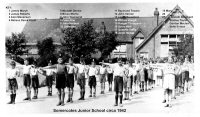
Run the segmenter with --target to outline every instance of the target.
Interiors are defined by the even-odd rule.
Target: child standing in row
[[[74,78],[76,70],[75,66],[73,65],[73,61],[70,57],[69,62],[69,66],[68,64],[67,69],[68,75],[66,83],[68,84],[66,84],[68,89],[68,98],[67,102],[71,102],[72,104],[73,100],[72,101],[73,94],[74,82]]]
[[[19,77],[19,70],[16,69],[16,63],[13,61],[11,61],[10,66],[11,64],[11,68],[9,70],[8,68],[6,74],[7,76],[9,85],[8,83],[8,87],[11,93],[10,96],[10,102],[7,103],[10,104],[15,104],[16,92],[16,91],[18,88],[18,86],[16,78]]]
[[[52,89],[54,74],[54,70],[52,69],[46,69],[46,84],[48,88],[48,95],[46,96],[52,96]],[[48,64],[48,66],[51,66],[52,65],[51,60]]]
[[[99,94],[104,94],[105,92],[105,85],[107,72],[106,65],[102,64],[102,65],[99,70],[101,71],[99,71],[100,75],[100,79],[101,89],[101,93]]]
[[[93,60],[90,67],[89,66],[88,73],[89,78],[88,82],[90,89],[90,93],[89,97],[92,97],[92,88],[93,90],[93,97],[96,97],[96,76],[94,76],[98,74],[98,69],[96,68],[95,61]]]
[[[31,81],[33,83],[31,83],[34,90],[34,95],[32,99],[37,99],[38,98],[38,94],[39,82],[38,76],[39,70],[40,69],[36,68],[36,63],[35,61],[33,66],[32,64],[30,71]]]
[[[23,70],[24,85],[26,89],[27,97],[23,100],[29,100],[30,102],[31,98],[31,79],[30,75],[31,65],[29,65],[29,62],[27,57],[24,61]]]
[[[86,67],[85,62],[82,58],[80,61],[80,64],[78,65],[77,66],[78,77],[77,78],[77,83],[80,87],[80,96],[79,100],[84,100],[85,92],[85,82],[86,76],[85,75],[87,71]]]
[[[112,91],[112,87],[113,77],[113,69],[109,66],[107,66],[107,78],[109,86],[109,91]],[[112,63],[112,60],[109,60],[109,63]]]
[[[56,87],[58,91],[58,97],[59,101],[57,105],[58,106],[64,106],[65,91],[67,78],[67,68],[64,63],[62,57],[59,57],[57,62],[59,63],[51,66],[44,67],[43,69],[56,68]]]

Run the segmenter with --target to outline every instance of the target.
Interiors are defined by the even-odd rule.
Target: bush
[[[14,58],[13,56],[13,60],[21,64],[24,64],[24,59],[18,56],[15,56]]]

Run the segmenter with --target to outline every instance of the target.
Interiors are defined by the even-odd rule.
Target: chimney
[[[156,19],[156,26],[158,26],[159,20],[159,13],[158,8],[155,8],[154,15],[154,16]]]

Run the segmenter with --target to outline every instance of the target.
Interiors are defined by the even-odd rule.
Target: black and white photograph
[[[196,61],[199,61],[195,54],[196,48],[196,32],[194,31],[195,11],[193,2],[185,3],[176,1],[167,3],[151,2],[138,2],[88,3],[78,2],[80,3],[58,3],[53,3],[6,3],[4,7],[5,14],[4,18],[5,32],[4,41],[5,49],[5,61],[2,61],[5,66],[4,74],[1,79],[5,79],[5,82],[0,82],[6,86],[3,90],[6,94],[4,104],[9,113],[14,113],[18,114],[25,113],[64,114],[73,113],[77,114],[88,113],[121,113],[119,114],[132,113],[134,114],[141,113],[145,114],[152,113],[172,114],[195,113],[199,112],[196,98],[199,92],[197,88],[198,84],[197,76],[198,72]]]

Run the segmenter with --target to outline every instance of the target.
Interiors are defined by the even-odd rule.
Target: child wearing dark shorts
[[[10,66],[11,64],[11,69],[8,69],[6,73],[7,74],[8,82],[8,87],[11,93],[10,96],[10,102],[7,103],[9,104],[15,104],[16,92],[16,91],[18,88],[18,84],[16,79],[19,75],[19,71],[17,70],[15,66],[16,66],[16,63],[13,61],[11,61]]]
[[[121,76],[115,76],[114,81],[114,90],[116,94],[115,97],[115,105],[113,106],[118,106],[118,96],[120,99],[120,106],[122,106],[123,92],[122,94],[123,90],[123,77]]]
[[[48,88],[48,92],[47,96],[52,96],[52,91],[53,79],[53,75],[47,75],[46,78],[46,85]]]
[[[37,99],[38,98],[38,94],[39,82],[38,75],[34,75],[33,77],[32,75],[32,86],[34,90],[34,95],[32,99]]]
[[[78,65],[77,70],[78,75],[77,79],[77,83],[80,87],[80,96],[79,100],[84,100],[85,92],[85,73],[87,72],[84,59],[81,59],[80,62],[82,64]]]
[[[108,65],[107,70],[108,74],[107,72],[107,78],[109,86],[109,91],[112,91],[112,87],[113,77],[113,69],[109,66]]]
[[[27,97],[23,100],[29,100],[30,102],[31,98],[31,80],[30,73],[31,65],[29,65],[29,61],[27,57],[24,61],[23,70],[24,85],[26,88]]]
[[[43,71],[43,72],[46,77],[46,85],[48,89],[48,92],[47,96],[52,96],[52,88],[54,77],[54,69],[41,69],[41,68],[39,69]],[[51,60],[48,64],[48,66],[52,66]]]
[[[148,89],[148,81],[149,83],[148,74],[148,70],[145,66],[144,71],[144,82],[145,88],[144,88],[146,92]]]
[[[123,83],[123,78],[125,75],[125,68],[122,63],[121,59],[118,59],[118,63],[116,64],[103,63],[106,65],[110,65],[108,66],[112,67],[114,72],[113,71],[114,79],[114,90],[116,94],[115,95],[115,102],[114,106],[118,106],[118,96],[120,100],[119,106],[121,107],[123,106],[122,102],[123,98],[123,85],[124,81]]]
[[[145,69],[143,65],[140,71],[139,70],[140,78],[140,91],[144,92],[145,84],[145,78],[144,69]]]
[[[90,93],[89,97],[92,97],[92,93],[93,93],[93,97],[96,97],[96,79],[95,75],[99,73],[96,73],[99,71],[97,69],[94,61],[92,61],[91,65],[88,70],[89,79],[88,80],[88,84],[90,88]],[[92,90],[93,88],[93,92]]]
[[[57,105],[58,106],[64,106],[65,90],[66,87],[67,67],[64,63],[62,57],[59,57],[58,60],[58,64],[57,64],[50,66],[45,67],[44,69],[47,68],[47,69],[50,68],[56,68],[56,87],[58,91],[58,97],[59,101]]]
[[[93,90],[93,97],[96,97],[96,78],[94,74],[93,76],[89,76],[88,84],[90,88],[90,96],[88,97],[92,97],[92,88]]]
[[[37,99],[38,97],[38,93],[39,83],[38,74],[39,72],[37,68],[36,67],[36,63],[33,63],[35,64],[31,67],[30,74],[31,78],[32,86],[34,90],[34,95],[32,99]]]
[[[70,57],[69,61],[69,65],[67,66],[68,76],[66,80],[66,85],[68,89],[68,98],[67,102],[71,102],[72,103],[73,102],[72,97],[73,99],[73,94],[74,82],[75,70],[75,66],[73,65],[73,61]]]
[[[100,79],[101,89],[101,93],[99,94],[104,94],[105,92],[105,85],[107,72],[106,65],[102,65],[99,70],[101,71],[99,71],[100,75]]]

